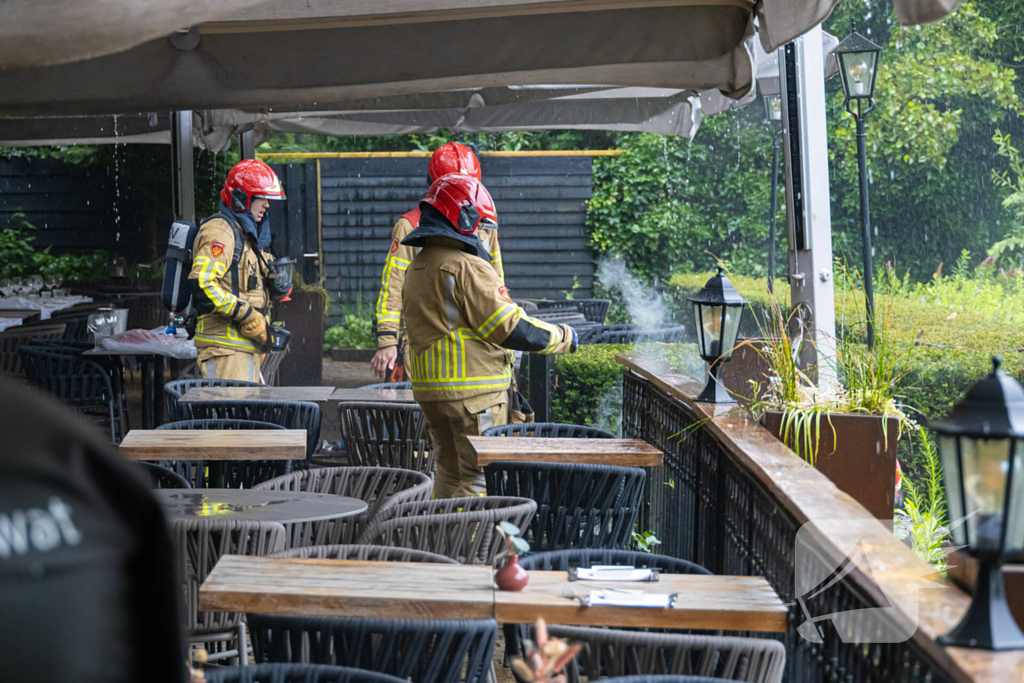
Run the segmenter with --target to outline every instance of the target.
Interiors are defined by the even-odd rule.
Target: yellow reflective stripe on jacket
[[[197,280],[198,285],[214,305],[216,312],[229,317],[232,309],[238,299],[220,286],[217,282],[227,273],[227,268],[222,262],[214,261],[205,256],[197,256],[194,261],[194,265],[200,268]]]
[[[376,314],[378,322],[382,320],[390,320],[399,321],[401,317],[401,311],[391,311],[387,309],[387,303],[392,295],[392,273],[396,268],[400,271],[404,271],[408,269],[410,262],[392,255],[389,255],[382,274],[382,286],[378,298]]]
[[[230,323],[226,324],[226,334],[211,334],[206,331],[206,322],[210,321],[216,327],[223,325],[223,321],[213,317],[214,313],[198,317],[196,332],[194,339],[201,342],[206,342],[228,347],[242,349],[248,351],[259,351],[260,347],[253,341],[242,336],[236,325]]]
[[[440,339],[421,353],[412,354],[410,370],[413,390],[425,391],[461,390],[487,388],[498,390],[508,387],[512,376],[512,368],[508,365],[499,375],[477,376],[466,377],[465,339],[481,339],[468,328],[458,328]]]
[[[493,313],[476,331],[481,335],[481,338],[486,339],[497,327],[511,316],[518,313],[519,307],[514,304],[506,304]]]

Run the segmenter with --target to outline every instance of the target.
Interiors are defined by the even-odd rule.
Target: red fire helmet
[[[479,227],[493,229],[497,228],[497,215],[492,198],[484,185],[471,176],[458,173],[450,173],[435,180],[422,201],[432,206],[442,213],[461,234],[468,235],[474,234]]]
[[[220,194],[221,199],[235,211],[241,213],[249,211],[252,198],[265,198],[275,200],[285,200],[285,193],[275,172],[264,162],[254,159],[247,159],[239,162],[230,170],[226,178],[224,187]]]
[[[457,142],[448,142],[436,149],[431,156],[428,168],[428,175],[432,183],[446,174],[459,173],[471,176],[480,182],[482,177],[478,159],[471,149]]]

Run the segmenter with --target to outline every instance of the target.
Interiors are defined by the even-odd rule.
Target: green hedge
[[[614,355],[632,349],[631,345],[588,344],[580,347],[576,353],[557,356],[555,360],[556,375],[552,401],[553,422],[592,426],[618,433],[621,427],[621,366],[616,363]]]

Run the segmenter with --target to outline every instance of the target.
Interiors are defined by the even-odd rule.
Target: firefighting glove
[[[262,313],[249,306],[247,314],[238,322],[240,332],[242,336],[255,342],[260,345],[266,344],[267,338],[267,324],[266,319]]]
[[[558,326],[561,328],[563,338],[562,336],[563,341],[568,339],[572,340],[567,353],[575,353],[578,347],[578,335],[575,329],[568,325],[563,324]]]

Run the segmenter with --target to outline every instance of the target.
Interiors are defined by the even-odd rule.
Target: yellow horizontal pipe
[[[432,152],[422,151],[409,151],[397,152],[379,151],[377,152],[325,152],[263,153],[257,152],[257,157],[270,160],[290,158],[319,159],[367,158],[400,158],[429,157]],[[479,156],[513,157],[572,156],[592,157],[601,156],[617,156],[622,154],[623,150],[613,149],[611,150],[533,150],[511,151],[488,151],[480,152]]]

